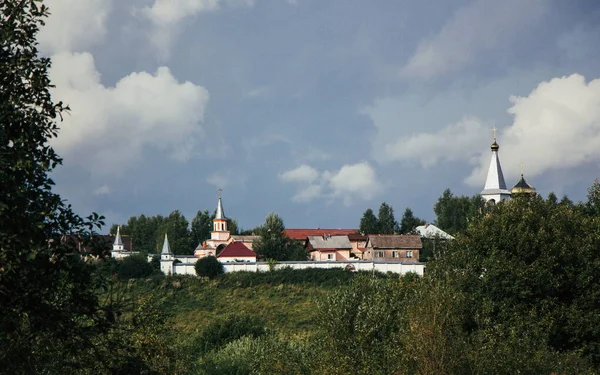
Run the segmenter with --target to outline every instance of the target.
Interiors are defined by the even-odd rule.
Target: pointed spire
[[[492,155],[484,188],[480,195],[487,201],[493,200],[495,202],[506,199],[510,196],[510,191],[507,190],[503,174],[498,155],[499,147],[498,143],[496,141],[496,130],[494,127],[494,140],[491,146]]]
[[[116,237],[115,238],[114,245],[123,245],[122,239],[120,233],[120,226],[118,226],[117,231]]]
[[[224,214],[224,212],[222,204],[221,195],[222,189],[218,189],[218,204],[215,219],[218,219],[225,220],[226,218]]]
[[[168,237],[166,232],[165,234],[164,241],[161,253],[164,254],[169,254],[171,253],[170,246],[168,241]]]

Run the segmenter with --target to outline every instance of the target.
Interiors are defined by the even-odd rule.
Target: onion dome
[[[527,183],[522,174],[521,173],[521,177],[511,190],[511,194],[528,194],[532,195],[536,194],[536,190],[534,187]]]
[[[495,152],[497,152],[499,149],[499,145],[497,143],[495,138],[494,137],[494,141],[491,146],[491,150]]]

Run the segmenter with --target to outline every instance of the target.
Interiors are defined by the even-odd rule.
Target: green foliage
[[[378,218],[379,234],[391,234],[398,233],[400,229],[395,219],[393,207],[384,202],[380,206],[378,214]]]
[[[262,336],[266,334],[265,321],[261,316],[235,313],[221,316],[210,322],[203,329],[200,335],[197,339],[201,348],[202,352],[208,352],[212,350],[217,350],[229,343],[245,336],[254,337],[254,338]]]
[[[156,248],[155,252],[159,252],[162,247],[162,243],[165,233],[167,233],[169,238],[169,242],[172,252],[176,254],[189,255],[193,254],[195,245],[192,245],[189,228],[189,224],[186,218],[177,210],[175,210],[162,220],[158,228],[156,242]]]
[[[151,263],[147,261],[146,256],[138,254],[134,254],[127,257],[122,260],[118,261],[117,273],[118,277],[124,280],[148,277],[157,270]]]
[[[203,211],[198,211],[196,215],[191,222],[191,242],[194,246],[198,246],[206,240],[210,238],[212,227],[212,221],[214,218],[209,213],[207,209]]]
[[[485,203],[478,194],[470,198],[465,196],[455,197],[449,189],[446,189],[438,200],[434,207],[434,211],[436,215],[435,225],[452,235],[464,232],[469,224],[481,216],[484,212]]]
[[[219,275],[224,273],[224,268],[222,264],[218,261],[216,257],[212,256],[208,256],[201,258],[196,262],[195,266],[196,274],[201,277],[207,277],[211,279],[215,278]]]
[[[379,223],[377,218],[374,214],[372,209],[368,208],[364,213],[360,221],[359,231],[364,234],[379,234]]]
[[[283,232],[285,228],[283,221],[276,213],[271,213],[266,217],[265,222],[260,231],[260,238],[253,241],[253,248],[260,258],[265,259],[273,259],[279,261],[307,260],[307,254],[300,243],[285,236]]]
[[[410,208],[406,208],[400,223],[400,234],[410,234],[414,232],[416,227],[425,224],[425,221],[415,216]]]
[[[303,374],[310,375],[315,373],[312,364],[318,357],[319,353],[315,351],[313,346],[304,341],[296,340],[284,340],[271,336],[264,336],[257,338],[246,336],[232,342],[219,351],[210,353],[200,360],[199,373],[209,375],[254,374],[287,375]]]
[[[95,293],[102,285],[102,281],[91,274],[94,267],[82,261],[77,245],[81,243],[94,254],[104,256],[99,248],[92,246],[91,234],[103,224],[102,218],[96,214],[81,219],[52,189],[54,183],[48,175],[62,162],[49,143],[59,132],[57,121],[68,108],[62,102],[54,103],[50,94],[51,83],[48,74],[50,59],[38,57],[36,35],[49,11],[40,1],[0,0],[0,119],[0,309],[0,369],[5,373],[60,373],[89,370],[99,364],[99,358],[89,355],[89,342],[98,338],[110,324],[108,318],[110,312],[102,308]]]
[[[398,372],[400,364],[399,359],[403,350],[397,343],[405,329],[406,317],[403,308],[408,290],[407,285],[411,283],[413,277],[409,276],[405,279],[374,279],[370,277],[355,278],[348,287],[332,292],[325,304],[320,307],[317,324],[321,329],[322,350],[323,362],[318,373],[347,374],[386,374]]]
[[[469,295],[473,329],[484,337],[527,337],[528,342],[539,342],[543,346],[538,350],[567,354],[576,352],[598,365],[600,361],[600,322],[596,300],[600,300],[600,254],[597,247],[600,242],[600,221],[594,217],[589,217],[575,205],[545,201],[538,196],[532,198],[520,197],[498,204],[481,220],[470,226],[465,235],[452,242],[449,251],[437,261],[430,264],[427,271],[432,278],[450,273],[460,289]]]

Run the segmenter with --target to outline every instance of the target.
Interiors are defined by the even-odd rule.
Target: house
[[[305,243],[305,248],[309,253],[310,260],[317,261],[344,261],[349,259],[352,246],[347,235],[340,235],[338,236],[307,236]]]
[[[397,234],[389,235],[369,235],[363,255],[363,259],[370,260],[392,262],[418,262],[419,257],[419,253],[422,248],[422,243],[419,235],[401,235]]]
[[[232,242],[225,247],[217,256],[218,260],[223,263],[234,262],[256,262],[256,253],[252,250],[247,247],[241,242]]]
[[[306,241],[307,237],[314,236],[336,236],[353,234],[359,231],[356,229],[324,229],[319,228],[315,229],[284,229],[284,234],[288,237],[292,239],[304,242]]]
[[[352,247],[350,254],[351,258],[363,259],[363,255],[366,248],[366,244],[369,236],[362,234],[358,233],[348,234],[348,238]]]

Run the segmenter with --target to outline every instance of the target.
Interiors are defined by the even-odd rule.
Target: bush
[[[135,278],[141,278],[146,277],[151,275],[155,270],[151,263],[148,262],[145,256],[137,254],[136,255],[132,255],[125,258],[121,261],[119,267],[118,265],[117,273],[120,278],[125,280]]]
[[[203,277],[208,277],[212,279],[219,275],[224,273],[224,268],[222,264],[218,261],[216,257],[212,256],[207,256],[198,260],[195,265],[196,275]]]
[[[223,346],[244,336],[257,337],[263,336],[266,332],[264,319],[260,316],[243,314],[230,314],[211,321],[206,325],[198,339],[201,349],[204,353],[222,348]]]

